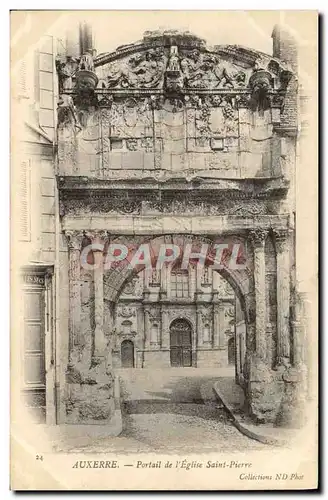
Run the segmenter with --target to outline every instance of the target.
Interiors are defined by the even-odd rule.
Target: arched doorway
[[[132,341],[130,340],[124,340],[121,345],[121,364],[123,368],[133,368],[134,366],[134,345]]]
[[[192,366],[191,341],[191,327],[188,321],[184,319],[177,319],[172,322],[170,329],[170,362],[172,367],[187,367]]]

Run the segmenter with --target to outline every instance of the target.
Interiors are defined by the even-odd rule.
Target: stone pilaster
[[[222,348],[225,346],[224,327],[225,312],[224,303],[220,300],[218,296],[218,292],[214,292],[213,299],[213,324],[214,328],[213,337],[213,347],[217,348],[218,347]]]
[[[163,299],[167,298],[170,294],[169,274],[169,269],[167,265],[163,265],[160,272],[160,298]]]
[[[166,311],[168,310],[162,308],[161,317],[161,347],[164,349],[168,349],[170,348],[170,344],[169,317],[169,311]]]
[[[194,266],[190,266],[189,271],[189,286],[190,298],[193,299],[194,299],[196,291],[196,267]]]
[[[256,314],[255,322],[256,332],[256,343],[255,341],[256,353],[264,362],[267,356],[266,335],[266,308],[265,285],[265,242],[267,234],[267,231],[259,230],[250,231],[249,237],[252,243],[254,251],[254,273],[255,295],[256,306],[255,310]]]
[[[216,292],[215,290],[213,293],[213,346],[214,348],[218,348],[220,344],[220,339],[219,318],[219,307],[220,303],[217,290]]]
[[[277,356],[276,361],[277,365],[283,364],[283,359],[290,361],[290,328],[289,324],[290,306],[290,276],[289,233],[286,229],[279,231],[274,231],[277,260]]]
[[[103,357],[107,356],[107,346],[108,342],[105,335],[104,328],[104,288],[103,284],[104,262],[104,258],[103,247],[108,237],[108,233],[105,231],[96,231],[88,234],[88,237],[91,239],[92,249],[94,257],[94,318],[95,322],[94,341],[94,358]]]
[[[145,346],[145,350],[150,350],[150,312],[147,306],[145,306],[144,311],[144,326]]]
[[[196,267],[196,290],[197,292],[201,292],[202,290],[201,285],[202,279],[203,267],[198,264]]]
[[[225,345],[225,333],[224,329],[225,319],[225,309],[224,304],[225,303],[221,302],[218,307],[218,317],[219,325],[218,323],[219,329],[219,347],[222,347],[222,349]]]
[[[196,316],[196,320],[197,340],[197,345],[200,346],[202,345],[203,341],[203,329],[202,312],[199,306],[197,306]]]
[[[66,231],[65,235],[67,239],[69,251],[69,355],[71,358],[73,347],[79,345],[81,340],[81,330],[80,319],[81,311],[80,266],[81,266],[80,259],[82,241],[84,236],[82,231]]]

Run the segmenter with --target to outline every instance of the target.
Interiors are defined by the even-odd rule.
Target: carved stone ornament
[[[77,71],[79,63],[77,59],[72,57],[68,56],[65,61],[58,59],[56,61],[56,66],[58,77],[59,93],[63,93],[63,92],[72,90],[74,85],[74,81],[75,75]]]
[[[103,245],[109,240],[110,236],[107,230],[87,230],[83,232],[85,237],[86,237],[90,240],[91,244],[103,244]]]
[[[149,318],[152,323],[158,323],[160,320],[160,309],[158,308],[150,308],[152,309],[148,309],[148,312]]]
[[[255,248],[264,246],[268,231],[260,229],[257,229],[250,231],[248,236],[250,240]]]
[[[138,143],[137,139],[127,139],[126,141],[126,145],[127,149],[131,151],[135,151],[138,150]]]
[[[235,310],[233,306],[225,308],[225,316],[228,318],[234,318],[235,316]]]
[[[282,228],[284,229],[274,229],[273,232],[275,245],[277,252],[283,252],[286,248],[289,242],[289,238],[291,234],[291,230],[287,228]]]
[[[253,111],[259,110],[260,111],[264,111],[270,107],[270,100],[268,96],[268,92],[273,88],[273,79],[271,75],[268,71],[263,70],[259,70],[254,72],[250,78],[249,85],[252,90],[252,95],[250,103],[250,106]]]
[[[88,52],[83,55],[82,54],[79,64],[79,68],[78,66],[79,71],[85,71],[94,73],[95,68],[94,67],[94,63],[93,58],[91,53]]]
[[[201,309],[200,314],[202,318],[203,323],[207,323],[211,321],[212,317],[212,307],[210,306],[206,308],[202,308],[202,311]]]
[[[101,79],[101,88],[112,89],[152,89],[164,89],[169,92],[175,92],[184,89],[248,89],[249,80],[253,71],[266,71],[280,82],[277,88],[283,89],[288,78],[288,70],[281,62],[263,54],[256,58],[253,52],[248,54],[247,64],[245,64],[245,52],[236,46],[224,47],[217,46],[214,50],[206,47],[205,41],[187,32],[172,34],[171,30],[163,32],[146,32],[143,41],[120,48],[114,53],[102,54],[96,58],[96,66],[102,66]]]
[[[64,232],[67,242],[69,249],[76,250],[81,250],[82,244],[82,242],[85,237],[85,235],[83,231],[73,230],[65,230]]]
[[[77,113],[72,97],[64,94],[59,97],[57,112],[58,120],[58,129],[70,128],[71,126],[73,130],[81,130],[81,125]]]
[[[116,193],[111,191],[110,195],[106,194],[101,194],[93,192],[91,197],[86,198],[72,198],[68,196],[62,195],[61,199],[61,203],[66,214],[77,214],[82,210],[87,213],[96,212],[111,214],[154,215],[161,214],[216,215],[266,215],[268,212],[268,201],[260,199],[245,199],[235,193],[231,193],[227,192],[224,198],[219,197],[214,200],[203,199],[194,199],[190,193],[180,192],[178,198],[163,198],[159,199],[154,195],[143,201],[139,198],[130,196],[128,199],[120,193]]]
[[[119,308],[117,314],[122,317],[124,318],[128,318],[136,316],[136,310],[133,308],[127,306],[123,306]]]
[[[123,290],[123,294],[130,295],[135,295],[136,291],[136,284],[139,279],[137,276],[134,276],[125,286]]]
[[[159,86],[163,83],[165,64],[164,52],[161,47],[157,47],[154,49],[149,49],[148,51],[135,54],[126,60],[123,60],[110,64],[108,68],[106,81],[108,89],[113,88],[135,88],[139,87],[148,88],[155,88]]]
[[[236,106],[238,109],[241,108],[246,108],[250,107],[251,99],[251,94],[247,93],[248,94],[240,94],[236,96]]]
[[[184,81],[183,74],[181,70],[180,61],[178,54],[178,49],[175,45],[170,48],[170,54],[168,63],[167,68],[165,72],[165,89],[170,92],[175,92],[181,90],[183,87]]]

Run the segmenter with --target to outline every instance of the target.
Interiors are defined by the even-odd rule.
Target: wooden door
[[[121,345],[121,363],[123,368],[133,368],[134,366],[134,345],[132,341],[130,340],[124,340]]]
[[[26,405],[33,408],[33,412],[34,416],[38,422],[45,422],[46,416],[46,388],[45,365],[45,335],[44,312],[44,290],[38,287],[32,288],[24,290],[24,332],[23,355],[23,395]]]
[[[185,319],[179,319],[172,322],[170,329],[170,359],[172,367],[188,367],[192,365],[191,348],[191,328],[189,324]]]

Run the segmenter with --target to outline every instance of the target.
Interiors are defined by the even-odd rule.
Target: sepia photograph
[[[11,490],[200,490],[303,490],[318,488],[318,106],[318,13],[314,11],[59,11],[11,11]]]

